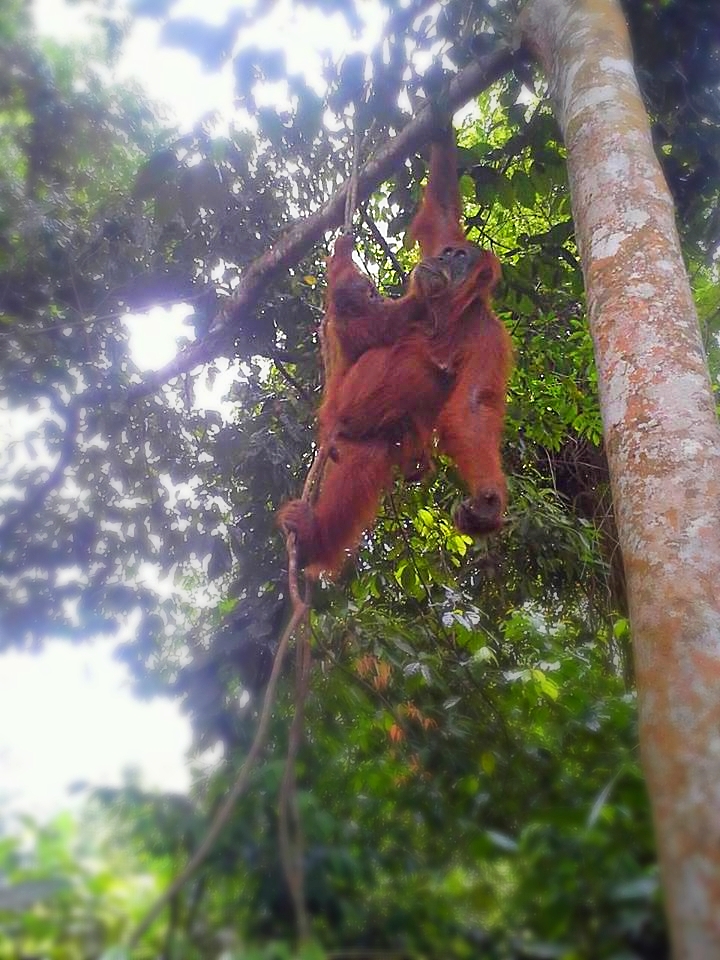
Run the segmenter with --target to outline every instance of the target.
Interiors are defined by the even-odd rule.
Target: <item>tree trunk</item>
[[[572,203],[587,292],[589,317],[599,375],[601,405],[616,515],[627,580],[639,700],[641,752],[652,804],[674,955],[679,960],[705,960],[720,957],[720,435],[700,333],[680,249],[671,198],[652,147],[649,126],[633,70],[626,25],[616,0],[530,0],[520,17],[521,34],[546,73],[567,148]]]

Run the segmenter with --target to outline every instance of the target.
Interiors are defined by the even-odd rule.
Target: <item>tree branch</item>
[[[123,397],[130,401],[143,397],[170,380],[216,358],[226,349],[232,337],[232,328],[255,307],[268,283],[297,262],[320,240],[325,232],[342,225],[348,187],[347,182],[315,213],[291,228],[278,239],[275,244],[247,267],[237,288],[221,308],[213,328],[203,340],[182,350],[173,361],[123,392]],[[416,151],[432,137],[437,125],[437,114],[429,102],[395,137],[384,142],[358,171],[357,194],[358,203],[364,202],[407,156]],[[461,70],[450,83],[443,99],[443,107],[449,111],[456,111],[487,88],[512,68],[517,54],[505,45]]]

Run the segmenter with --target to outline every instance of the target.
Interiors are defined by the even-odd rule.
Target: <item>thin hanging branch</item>
[[[183,870],[156,901],[132,933],[127,941],[128,949],[132,949],[152,925],[165,907],[178,893],[204,862],[230,818],[238,800],[246,789],[254,763],[265,746],[278,682],[291,636],[306,615],[308,609],[303,603],[293,609],[293,614],[280,639],[275,656],[272,670],[265,693],[257,729],[250,749],[226,798],[209,827],[200,845]]]
[[[303,853],[304,849],[302,826],[297,796],[296,762],[303,735],[305,706],[309,689],[311,670],[311,650],[306,622],[304,621],[296,636],[296,675],[295,710],[289,735],[287,756],[279,798],[279,841],[281,861],[292,899],[296,923],[298,942],[304,944],[310,938],[310,927],[305,898]]]
[[[359,132],[355,124],[352,136],[353,145],[352,149],[351,172],[346,191],[345,207],[343,228],[345,233],[352,233],[352,221],[357,205],[358,178],[360,143],[360,139]]]

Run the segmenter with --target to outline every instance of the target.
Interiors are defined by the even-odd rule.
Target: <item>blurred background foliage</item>
[[[440,101],[447,76],[510,35],[518,4],[471,1],[389,3],[382,43],[365,56],[325,62],[322,78],[289,73],[283,50],[245,40],[276,5],[245,2],[221,25],[175,16],[172,0],[136,0],[130,19],[110,0],[94,4],[100,40],[91,51],[38,40],[23,0],[8,0],[0,11],[0,402],[10,425],[1,474],[0,645],[37,649],[50,636],[77,642],[136,625],[120,649],[141,694],[178,697],[192,720],[198,750],[220,745],[228,763],[198,772],[190,797],[147,793],[132,778],[122,791],[98,791],[79,826],[66,818],[0,835],[0,957],[90,958],[115,944],[194,850],[247,750],[287,606],[284,546],[272,519],[278,504],[299,491],[312,455],[312,425],[321,385],[317,339],[323,299],[325,243],[267,286],[257,306],[227,333],[224,354],[236,366],[230,393],[212,405],[197,396],[218,381],[222,359],[157,386],[133,359],[124,316],[159,306],[188,305],[190,338],[203,339],[245,268],[291,224],[319,207],[347,177],[351,156],[351,112],[362,135],[361,161],[429,99]],[[649,813],[638,761],[630,638],[563,151],[541,76],[509,74],[465,112],[460,131],[463,195],[471,239],[496,251],[505,271],[495,307],[512,334],[518,360],[510,390],[505,455],[512,489],[508,524],[499,538],[475,544],[456,534],[448,518],[460,490],[445,463],[419,485],[397,486],[341,582],[318,590],[312,623],[314,671],[298,773],[308,904],[318,957],[657,958],[667,957]],[[715,385],[719,369],[717,251],[720,234],[720,8],[701,0],[624,0],[655,143],[673,196]],[[292,907],[279,863],[276,806],[293,700],[288,678],[276,710],[268,755],[208,862],[136,952],[139,958],[280,958],[294,956]],[[240,112],[236,118],[207,117],[186,133],[169,128],[141,91],[111,84],[107,72],[135,18],[160,19],[165,43],[191,51],[212,72],[231,62]],[[418,200],[425,161],[411,156],[361,209],[360,258],[387,293],[397,292],[413,261],[401,238]],[[341,16],[361,36],[364,4],[350,0],[306,0],[295,7]],[[271,84],[283,90],[281,107],[264,107]]]

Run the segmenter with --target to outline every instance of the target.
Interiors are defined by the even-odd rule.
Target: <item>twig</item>
[[[313,406],[312,398],[308,392],[304,387],[287,369],[282,361],[275,357],[273,361],[276,367],[285,380],[294,388],[301,399],[309,406]]]
[[[383,236],[367,210],[367,206],[363,206],[360,212],[363,221],[368,228],[374,240],[381,248],[386,257],[391,263],[397,275],[400,282],[405,283],[406,275],[403,267],[390,247],[387,241]]]
[[[353,141],[351,162],[351,172],[346,194],[346,197],[343,228],[345,233],[352,233],[352,221],[357,205],[357,193],[360,139],[356,119],[352,136]]]

